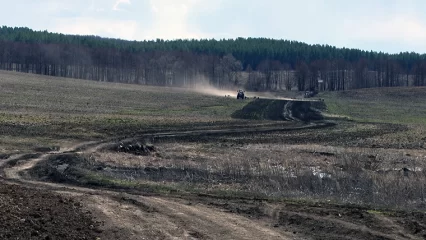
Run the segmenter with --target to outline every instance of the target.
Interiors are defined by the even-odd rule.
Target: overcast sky
[[[166,39],[187,38],[215,38],[260,37],[295,40],[313,44],[327,44],[336,46],[388,52],[413,51],[426,54],[426,0],[420,0],[261,0],[257,1],[253,0],[13,0],[0,0],[0,24],[8,26],[25,26],[33,29],[72,34],[94,35],[131,40],[138,40],[162,38]]]

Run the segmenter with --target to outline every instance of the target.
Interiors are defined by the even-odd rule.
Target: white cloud
[[[188,38],[200,38],[204,36],[202,33],[192,28],[190,23],[188,21],[188,16],[191,12],[195,10],[195,4],[205,0],[150,0],[151,10],[153,17],[152,21],[153,23],[151,28],[141,34],[141,38],[148,39],[163,38],[167,39]]]
[[[130,0],[117,0],[113,7],[113,10],[116,11],[121,11],[123,10],[118,7],[122,4],[129,4],[130,6],[131,2]]]
[[[393,0],[385,3],[384,0],[361,0],[357,1],[323,0],[301,0],[296,2],[288,0],[268,0],[258,1],[236,0],[105,0],[32,0],[15,0],[14,4],[5,5],[0,10],[0,21],[7,26],[25,26],[35,29],[74,34],[89,34],[133,40],[153,39],[204,38],[267,37],[288,39],[306,42],[384,51],[409,51],[426,52],[426,16],[422,11],[426,6],[426,1],[418,0]],[[15,14],[18,8],[23,14]]]
[[[406,45],[414,47],[420,47],[424,49],[426,48],[426,23],[415,17],[408,15],[393,15],[395,16],[378,17],[380,18],[371,17],[349,21],[346,21],[343,28],[342,37],[355,41],[393,43]]]
[[[95,0],[92,0],[90,5],[88,9],[89,11],[100,12],[104,12],[105,10],[105,8],[101,7],[97,7],[98,4],[95,4]]]

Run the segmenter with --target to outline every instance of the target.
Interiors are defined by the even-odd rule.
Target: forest
[[[206,82],[218,88],[241,88],[254,91],[304,90],[315,89],[322,91],[334,91],[363,88],[405,86],[424,86],[426,82],[426,55],[412,52],[403,52],[396,54],[335,47],[327,45],[311,45],[296,41],[261,38],[164,40],[131,41],[93,36],[68,35],[43,31],[35,31],[25,27],[12,27],[2,26],[0,30],[0,69],[4,70],[100,81],[162,86],[189,87]]]

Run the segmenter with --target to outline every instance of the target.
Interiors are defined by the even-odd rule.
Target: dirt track
[[[66,232],[81,229],[81,235],[67,235],[68,239],[94,239],[95,235],[103,239],[422,239],[426,237],[426,221],[425,214],[403,213],[388,215],[369,211],[360,207],[325,204],[272,202],[265,200],[218,198],[214,196],[148,196],[143,193],[129,193],[109,190],[95,189],[23,179],[21,173],[30,168],[50,155],[73,151],[95,152],[111,142],[92,143],[81,144],[56,152],[50,152],[35,158],[19,161],[12,165],[8,164],[22,156],[16,156],[0,162],[3,177],[2,186],[13,188],[23,188],[19,186],[10,187],[11,183],[54,192],[38,197],[51,200],[43,202],[43,208],[52,209],[63,209],[64,215],[73,213],[87,216],[85,221],[92,223],[81,226],[82,222],[71,217],[69,221],[59,218],[60,223],[67,222]],[[141,137],[168,137],[207,134],[227,134],[237,130],[209,130],[203,131],[172,132],[146,135]],[[21,199],[37,198],[33,190],[17,191],[25,197]],[[27,209],[31,216],[42,208],[37,204]],[[2,223],[12,221],[13,216],[6,211],[3,215]],[[261,129],[249,129],[252,131],[283,131],[279,128],[270,127]],[[18,224],[7,228],[12,232],[21,231]],[[70,201],[77,202],[77,208],[65,208]],[[4,234],[5,239],[20,239],[12,235]],[[33,239],[45,239],[45,235],[36,235]],[[308,125],[295,128],[310,127],[321,127],[316,125]],[[57,204],[56,198],[66,199]],[[50,222],[46,221],[40,223],[42,227]],[[21,235],[21,240],[29,235]],[[45,210],[40,213],[44,218]],[[55,238],[54,231],[50,238]],[[91,215],[96,221],[90,220]]]

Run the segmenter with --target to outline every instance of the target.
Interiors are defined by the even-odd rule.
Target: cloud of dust
[[[196,84],[195,85],[191,90],[198,93],[206,95],[219,96],[223,97],[228,96],[235,97],[237,96],[237,92],[240,88],[236,87],[233,89],[221,89],[211,85],[210,82],[209,78],[208,78],[203,75],[198,75],[200,76],[197,76]]]
[[[228,97],[229,96],[235,98],[237,97],[237,94],[238,88],[235,88],[235,90],[223,89],[219,89],[207,83],[203,83],[205,84],[197,84],[195,88],[191,89],[194,91],[201,94],[217,96],[224,97]],[[288,97],[278,96],[274,93],[268,92],[253,92],[245,91],[245,96],[249,98],[254,98],[254,97],[258,98],[276,100],[293,100],[296,98],[292,97]]]
[[[207,95],[220,96],[224,97],[227,96],[236,97],[237,95],[237,90],[239,89],[234,90],[224,89],[219,89],[209,84],[208,84],[202,83],[204,84],[197,84],[195,88],[193,89],[195,92]]]
[[[237,93],[239,89],[245,90],[236,86],[232,89],[220,89],[210,84],[208,78],[201,76],[196,77],[198,80],[195,86],[191,90],[198,93],[208,95],[223,97],[237,97]],[[277,93],[271,92],[255,92],[245,91],[245,96],[249,98],[255,98],[253,97],[265,99],[280,100],[294,100],[302,97],[296,96],[278,96]]]

